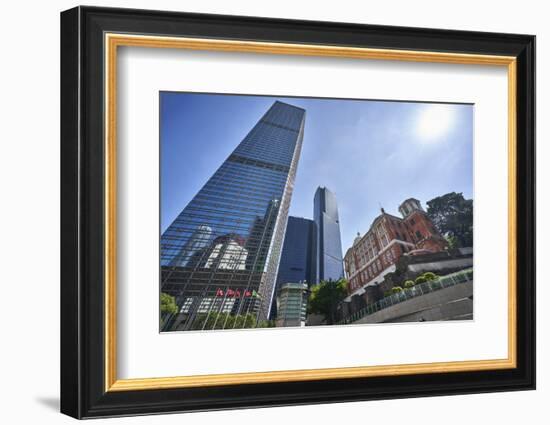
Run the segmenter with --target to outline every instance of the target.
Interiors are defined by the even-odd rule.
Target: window
[[[193,297],[187,297],[184,302],[180,310],[180,313],[189,313],[191,306],[193,302]]]
[[[198,311],[200,313],[207,313],[212,303],[212,298],[208,297],[205,297],[201,302]]]
[[[236,301],[234,298],[227,298],[223,304],[223,308],[222,312],[225,313],[230,313]]]
[[[387,246],[389,243],[389,238],[386,231],[385,227],[383,225],[379,225],[377,229],[377,235],[382,246],[383,247]]]
[[[376,255],[378,251],[377,252],[377,248],[374,236],[372,233],[368,235],[367,242],[366,250],[367,252],[368,260],[372,260]],[[366,262],[366,258],[364,261]]]
[[[422,235],[421,234],[418,230],[415,232],[416,236],[419,240],[422,239]]]

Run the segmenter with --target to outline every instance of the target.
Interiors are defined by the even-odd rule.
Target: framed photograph
[[[62,165],[61,412],[81,418],[535,389],[535,231],[534,36],[121,9],[78,7],[61,13],[61,161]]]

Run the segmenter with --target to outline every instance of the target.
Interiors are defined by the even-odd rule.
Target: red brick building
[[[446,240],[439,233],[417,199],[411,198],[404,201],[399,207],[402,218],[386,213],[383,208],[380,215],[375,219],[367,232],[362,236],[358,234],[352,247],[347,250],[344,259],[345,272],[349,282],[348,288],[350,295],[360,294],[364,292],[364,287],[376,285],[382,282],[385,274],[395,271],[397,262],[402,255],[416,255],[443,251],[447,246]]]

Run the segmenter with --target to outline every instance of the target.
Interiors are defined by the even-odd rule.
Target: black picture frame
[[[89,7],[77,7],[61,13],[61,412],[76,418],[82,418],[322,403],[535,389],[535,36],[526,35],[443,30],[245,17]],[[104,175],[105,171],[103,138],[104,132],[104,36],[106,32],[130,33],[322,45],[513,56],[517,59],[517,367],[513,369],[305,381],[113,392],[105,392],[104,291]]]

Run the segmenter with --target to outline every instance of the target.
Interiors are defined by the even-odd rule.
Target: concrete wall
[[[356,322],[356,324],[375,323],[407,322],[428,321],[451,320],[464,320],[473,318],[473,281],[459,284],[424,295],[413,298],[364,317]]]
[[[420,273],[426,271],[438,272],[438,271],[450,269],[463,269],[468,268],[473,266],[473,257],[467,257],[465,258],[451,259],[443,261],[438,261],[415,264],[409,264],[407,269],[414,273]]]

